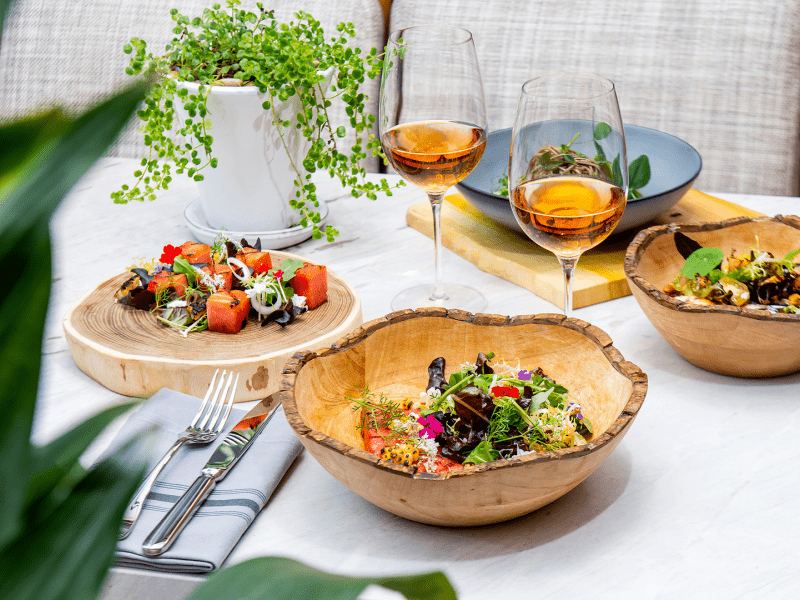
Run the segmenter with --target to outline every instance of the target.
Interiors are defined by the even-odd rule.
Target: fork
[[[212,398],[211,395],[220,369],[216,369],[199,410],[191,423],[157,464],[140,487],[123,514],[122,526],[119,539],[125,539],[130,533],[140,514],[145,501],[161,472],[180,447],[186,444],[208,444],[215,440],[224,428],[231,411],[233,400],[239,377],[238,373],[226,404],[225,399],[232,382],[234,373],[230,372],[226,383],[224,369]]]

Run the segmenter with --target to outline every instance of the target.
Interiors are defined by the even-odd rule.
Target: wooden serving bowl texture
[[[647,377],[639,368],[623,359],[606,333],[586,322],[553,314],[510,317],[435,308],[398,311],[366,323],[328,348],[312,352],[299,352],[286,364],[280,390],[287,419],[310,454],[339,481],[370,502],[401,517],[433,525],[470,526],[500,522],[529,513],[562,496],[589,476],[617,446],[636,416],[646,394]],[[444,356],[447,377],[463,363],[474,361],[478,353],[492,351],[509,362],[519,360],[522,367],[539,368],[569,389],[569,399],[580,403],[595,429],[587,445],[501,460],[438,474],[423,474],[367,453],[357,427],[360,416],[347,397],[357,397],[366,386],[393,399],[417,398],[428,382],[427,367],[433,358]]]
[[[701,306],[682,302],[660,291],[677,276],[684,262],[674,243],[675,232],[682,232],[705,247],[718,247],[727,255],[734,249],[741,252],[757,247],[780,258],[800,246],[800,217],[780,215],[774,218],[765,217],[753,218],[740,217],[719,222],[688,225],[673,224],[654,227],[641,231],[631,243],[626,253],[624,269],[632,293],[645,314],[668,343],[684,358],[698,367],[719,374],[749,378],[780,376],[800,370],[800,314],[774,314],[761,310],[724,306]]]

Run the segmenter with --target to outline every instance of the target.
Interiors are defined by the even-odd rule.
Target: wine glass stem
[[[569,258],[564,258],[558,257],[559,263],[561,264],[564,274],[564,289],[565,293],[564,302],[564,313],[566,317],[570,317],[572,310],[573,277],[575,267],[579,257]]]
[[[434,286],[433,291],[430,297],[431,301],[442,300],[447,298],[441,278],[441,262],[440,258],[441,240],[441,211],[444,194],[430,194],[429,192],[428,197],[431,204],[433,215],[434,261]]]

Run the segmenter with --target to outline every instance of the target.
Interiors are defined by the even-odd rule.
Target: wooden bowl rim
[[[329,347],[314,351],[298,351],[284,366],[279,393],[287,420],[299,437],[383,470],[414,479],[443,480],[507,468],[518,467],[528,463],[581,458],[601,448],[626,431],[640,409],[647,391],[647,377],[638,366],[624,359],[621,353],[612,345],[613,341],[603,330],[583,320],[548,313],[510,317],[485,313],[474,314],[461,310],[430,307],[413,310],[409,309],[393,312],[364,324]],[[353,347],[377,331],[403,321],[428,317],[443,318],[466,322],[479,326],[510,326],[528,324],[542,324],[559,326],[579,332],[596,344],[612,366],[632,383],[631,393],[622,411],[601,436],[585,445],[500,460],[437,474],[417,473],[415,468],[406,467],[381,459],[365,450],[354,448],[309,427],[300,415],[295,401],[294,386],[299,372],[305,364],[316,358],[338,353]]]
[[[690,304],[667,295],[643,278],[638,271],[640,260],[652,242],[661,235],[679,232],[701,232],[718,230],[753,222],[774,222],[800,231],[800,217],[793,215],[776,215],[776,217],[736,217],[721,221],[690,224],[679,223],[656,226],[640,231],[627,248],[624,263],[624,271],[629,283],[633,283],[651,299],[668,309],[688,313],[727,314],[757,320],[775,322],[800,323],[800,314],[778,313],[770,313],[764,310],[758,310],[733,306],[715,305],[711,306]]]

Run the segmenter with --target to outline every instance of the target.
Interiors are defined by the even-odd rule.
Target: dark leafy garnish
[[[693,252],[702,247],[702,245],[680,232],[676,232],[674,235],[674,241],[676,248],[683,258],[687,259]]]
[[[244,247],[252,248],[260,252],[262,248],[261,244],[260,237],[258,237],[253,245],[249,244],[245,238],[242,238],[240,241],[241,246]]]
[[[444,393],[447,388],[447,384],[444,373],[445,365],[445,359],[442,357],[438,357],[432,361],[428,369],[429,378],[426,390],[434,389]]]
[[[489,424],[491,414],[494,408],[493,398],[475,386],[469,386],[453,395],[456,415],[463,421],[474,426],[477,421],[482,421],[486,424],[482,428]],[[479,422],[477,426],[481,426]]]
[[[490,353],[487,355],[483,353],[479,353],[476,362],[476,373],[480,375],[493,374],[494,371],[488,364],[489,361],[494,358],[494,354]]]
[[[293,304],[293,303],[290,299],[278,309],[267,315],[261,324],[262,327],[272,322],[279,324],[282,328],[292,323],[298,315],[306,311],[307,307],[299,307]]]
[[[139,276],[142,285],[146,287],[152,280],[154,276],[150,275],[146,269],[139,267],[129,270]]]

